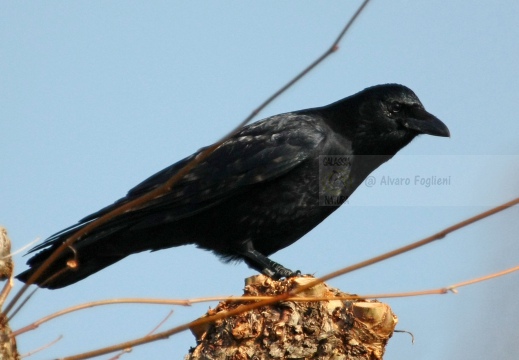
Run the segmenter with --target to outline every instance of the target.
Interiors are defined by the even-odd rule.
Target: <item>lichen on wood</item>
[[[296,359],[373,360],[382,359],[385,347],[392,334],[398,320],[388,306],[375,300],[339,300],[333,298],[347,295],[322,283],[298,294],[305,301],[283,301],[219,320],[205,327],[192,329],[198,343],[185,358],[186,360],[253,359]],[[263,275],[248,278],[244,291],[244,296],[276,296],[287,292],[316,279],[309,276],[292,278],[280,281],[275,281]],[[207,316],[234,309],[244,305],[239,302],[221,302],[216,308],[208,311]],[[308,297],[326,297],[330,300],[308,301]]]

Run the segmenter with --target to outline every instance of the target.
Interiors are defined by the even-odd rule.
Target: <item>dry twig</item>
[[[30,285],[41,276],[46,269],[60,256],[65,249],[72,248],[73,243],[97,227],[116,217],[153,199],[162,196],[170,190],[173,185],[181,179],[194,167],[205,159],[217,148],[228,139],[244,125],[247,123],[276,98],[284,92],[338,49],[339,43],[370,0],[364,0],[357,10],[352,16],[330,47],[316,60],[265,101],[246,118],[232,131],[214,144],[208,147],[174,175],[163,185],[153,190],[134,200],[124,204],[110,212],[98,218],[73,234],[45,260],[45,261],[34,273],[16,294],[6,307],[4,313],[8,314]]]
[[[27,353],[21,355],[21,358],[23,358],[31,356],[48,348],[52,346],[62,339],[63,337],[61,334],[59,337],[49,343],[42,346],[38,348]]]
[[[373,263],[378,262],[424,245],[444,237],[451,232],[458,230],[475,222],[507,209],[519,203],[519,198],[513,200],[458,223],[422,240],[352,266],[347,267],[310,282],[294,289],[286,293],[264,300],[242,306],[232,310],[192,321],[160,333],[150,336],[126,342],[84,353],[64,358],[63,360],[75,360],[86,359],[131,347],[162,339],[166,339],[173,335],[191,328],[197,328],[216,321],[279,302],[284,301],[325,281],[363,267]],[[456,284],[450,287],[455,288]],[[442,293],[447,292],[442,290]]]
[[[49,315],[38,320],[13,332],[12,336],[17,336],[37,328],[42,324],[64,315],[89,308],[106,305],[129,304],[144,304],[167,305],[190,306],[196,303],[220,301],[224,301],[229,303],[236,302],[240,302],[261,301],[271,299],[271,296],[244,296],[240,297],[232,296],[214,296],[210,297],[205,297],[189,299],[163,299],[133,298],[111,299],[89,302],[64,309]],[[519,265],[499,272],[458,283],[443,288],[425,290],[394,293],[362,294],[358,295],[338,296],[334,297],[335,300],[358,300],[407,297],[429,295],[445,294],[451,292],[456,294],[458,288],[485,281],[519,271]],[[325,297],[305,297],[298,295],[285,299],[289,301],[308,302],[327,301],[332,299]]]

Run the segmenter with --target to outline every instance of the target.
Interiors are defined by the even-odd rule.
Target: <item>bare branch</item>
[[[170,311],[163,320],[160,321],[147,335],[147,336],[151,335],[157,331],[172,315],[174,312],[175,311],[171,310]],[[122,350],[120,353],[113,357],[107,360],[117,360],[122,356],[127,353],[132,351],[132,348],[129,348]]]
[[[27,248],[31,247],[41,239],[38,237],[36,238],[15,251],[9,254],[2,257],[0,257],[0,260],[2,260],[8,257],[12,257],[20,253],[25,251]]]
[[[51,342],[38,348],[20,356],[23,358],[31,356],[48,348],[52,346],[62,339],[63,337],[61,334],[60,336]]]
[[[30,299],[35,293],[39,288],[34,288],[36,289],[32,290],[30,294],[25,297],[25,298],[19,305],[12,313],[8,318],[7,316],[7,321],[10,321],[21,309]]]
[[[240,297],[232,296],[215,296],[213,297],[205,297],[181,300],[167,299],[126,298],[118,299],[110,299],[90,302],[74,306],[51,314],[13,332],[12,335],[17,336],[26,332],[36,329],[42,324],[64,315],[77,311],[98,306],[122,304],[142,304],[171,305],[190,306],[196,303],[219,301],[234,302],[244,302],[270,300],[272,296],[244,296]],[[347,300],[372,299],[410,297],[416,296],[446,294],[450,292],[457,293],[457,288],[485,281],[519,271],[519,265],[502,271],[466,281],[454,284],[446,287],[435,289],[405,292],[395,293],[384,293],[360,295],[341,296],[332,298],[324,297],[290,297],[285,300],[289,301],[300,301],[305,302],[335,300]],[[156,331],[154,329],[149,335]]]
[[[460,222],[424,239],[372,258],[344,268],[328,274],[316,280],[316,281],[303,286],[303,288],[310,288],[320,283],[339,276],[371,265],[396,256],[415,249],[445,237],[449,234],[455,231],[495,214],[507,209],[515,205],[519,204],[519,197],[513,200],[484,212]],[[297,291],[304,291],[300,290],[298,287]]]
[[[13,332],[14,337],[37,328],[42,324],[58,317],[77,311],[98,306],[118,304],[150,304],[171,305],[190,306],[191,302],[188,300],[177,300],[157,299],[135,298],[127,298],[123,299],[110,299],[90,302],[78,305],[61,310],[40,319]],[[206,300],[210,302],[215,300]]]
[[[297,294],[325,281],[344,274],[400,254],[424,245],[436,240],[443,238],[450,233],[497,213],[509,208],[519,203],[519,197],[513,200],[458,223],[422,240],[352,266],[347,267],[310,282],[282,295],[276,296],[266,300],[260,301],[245,305],[236,309],[192,321],[160,333],[107,347],[64,358],[62,360],[75,360],[86,359],[131,347],[167,338],[177,333],[222,319],[288,299]],[[444,293],[450,291],[448,287],[447,289],[435,290],[435,293]],[[407,293],[417,295],[422,292]]]
[[[503,276],[509,274],[513,272],[519,271],[519,266],[516,266],[511,268],[495,273],[466,281],[455,284],[450,286],[445,289],[447,289],[454,292],[457,292],[457,288],[489,280],[498,277]]]
[[[13,286],[14,281],[14,277],[12,273],[10,277],[4,285],[1,292],[0,293],[0,309],[10,292]]]
[[[357,10],[348,22],[330,48],[315,61],[306,68],[298,75],[265,101],[245,119],[232,131],[227,135],[201,153],[169,179],[165,184],[134,200],[122,205],[119,207],[95,220],[73,234],[57,248],[35,272],[15,295],[6,308],[4,312],[6,314],[10,311],[25,292],[61,254],[64,250],[70,246],[81,237],[86,235],[95,228],[118,216],[151,200],[161,196],[170,190],[172,186],[188,173],[191,169],[206,158],[217,148],[275,99],[319,64],[327,57],[338,49],[338,44],[345,35],[370,0],[364,0]]]

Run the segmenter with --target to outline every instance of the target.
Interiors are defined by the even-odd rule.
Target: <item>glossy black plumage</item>
[[[337,209],[337,206],[323,206],[322,200],[329,190],[324,187],[320,166],[323,156],[341,156],[348,164],[336,171],[343,185],[332,194],[344,201],[373,170],[389,159],[419,134],[449,136],[449,131],[443,123],[425,110],[415,94],[408,88],[396,83],[371,87],[327,106],[277,115],[246,126],[218,148],[206,159],[195,167],[165,195],[123,214],[100,226],[74,244],[79,267],[47,280],[64,266],[73,253],[67,250],[36,282],[41,287],[58,288],[72,284],[131,254],[148,250],[158,250],[186,244],[194,244],[203,249],[211,250],[226,260],[244,260],[249,266],[274,278],[291,276],[295,273],[270,260],[267,256],[295,242]],[[160,186],[195,156],[198,152],[152,176],[128,192],[126,196],[113,204],[83,219],[79,223],[52,236],[30,252],[40,251],[27,262],[32,267],[17,277],[25,282],[36,268],[71,234],[103,214]]]

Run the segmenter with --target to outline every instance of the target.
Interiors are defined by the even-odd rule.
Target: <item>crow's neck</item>
[[[367,125],[370,121],[363,122],[361,118],[365,115],[359,113],[360,104],[354,99],[348,99],[347,101],[343,100],[320,108],[308,110],[322,114],[329,127],[335,132],[352,141],[353,152],[357,155],[376,156],[388,160],[413,140],[416,134],[411,132],[398,132],[386,134],[373,133]]]
[[[362,114],[358,113],[360,107],[355,98],[347,101],[343,100],[320,108],[306,110],[309,112],[314,112],[321,115],[333,131],[351,141],[353,153],[355,156],[354,167],[355,172],[361,178],[366,176],[382,164],[389,160],[400,150],[412,141],[416,134],[408,132],[388,134],[384,135],[371,133],[362,123]]]

